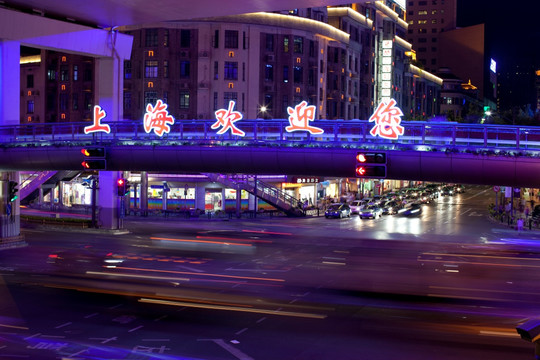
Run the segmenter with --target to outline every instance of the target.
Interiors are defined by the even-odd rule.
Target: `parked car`
[[[396,214],[402,207],[401,203],[393,200],[389,201],[387,201],[382,208],[383,210],[383,214],[385,215],[389,215]]]
[[[422,208],[421,204],[417,203],[411,203],[409,204],[408,204],[403,208],[398,211],[398,215],[405,216],[419,216],[422,212]]]
[[[365,206],[362,200],[355,200],[351,202],[350,206],[351,214],[358,214],[361,209]]]
[[[383,212],[382,208],[376,205],[369,205],[369,206],[365,208],[360,211],[359,215],[361,219],[368,218],[374,218],[381,217]]]
[[[327,208],[325,212],[325,216],[326,218],[333,217],[341,218],[346,217],[350,217],[351,213],[351,210],[348,204],[342,203],[338,203],[336,204],[332,204]]]

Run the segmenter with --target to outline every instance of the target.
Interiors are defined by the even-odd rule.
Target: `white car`
[[[350,206],[351,214],[359,214],[360,210],[364,207],[364,204],[362,200],[355,200],[351,202]]]

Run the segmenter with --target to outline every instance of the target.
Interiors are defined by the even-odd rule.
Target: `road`
[[[533,359],[533,347],[518,337],[514,327],[520,322],[536,316],[539,290],[537,277],[539,233],[533,232],[519,234],[486,218],[486,208],[494,194],[487,188],[469,187],[465,194],[439,199],[436,204],[425,205],[419,218],[384,217],[377,220],[308,218],[304,219],[269,219],[218,221],[189,221],[174,219],[142,219],[125,221],[130,234],[120,235],[24,229],[30,247],[0,252],[0,270],[4,283],[0,310],[1,358],[11,358],[140,359],[385,359],[398,357],[408,359]],[[72,260],[54,264],[46,262],[50,254],[64,256]]]

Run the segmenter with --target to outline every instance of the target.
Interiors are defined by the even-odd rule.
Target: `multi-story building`
[[[422,64],[423,68],[433,73],[438,71],[441,66],[439,62],[440,38],[440,34],[455,29],[457,25],[457,0],[407,0],[406,19],[409,26],[406,39],[411,42],[417,53],[417,59]]]
[[[21,100],[20,105],[21,123],[68,122],[78,122],[90,120],[92,115],[94,80],[94,62],[92,58],[78,55],[61,53],[47,50],[35,51],[24,49],[21,59]]]

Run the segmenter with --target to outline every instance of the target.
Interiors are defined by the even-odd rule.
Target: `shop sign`
[[[396,101],[391,98],[389,102],[383,101],[379,104],[373,115],[369,118],[369,122],[375,122],[375,124],[370,131],[371,136],[378,136],[382,138],[394,140],[398,139],[398,137],[404,133],[404,127],[400,125],[403,114],[402,110],[396,106]]]
[[[309,184],[309,183],[313,184],[318,183],[322,181],[322,178],[318,177],[292,177],[292,183],[301,184]]]

